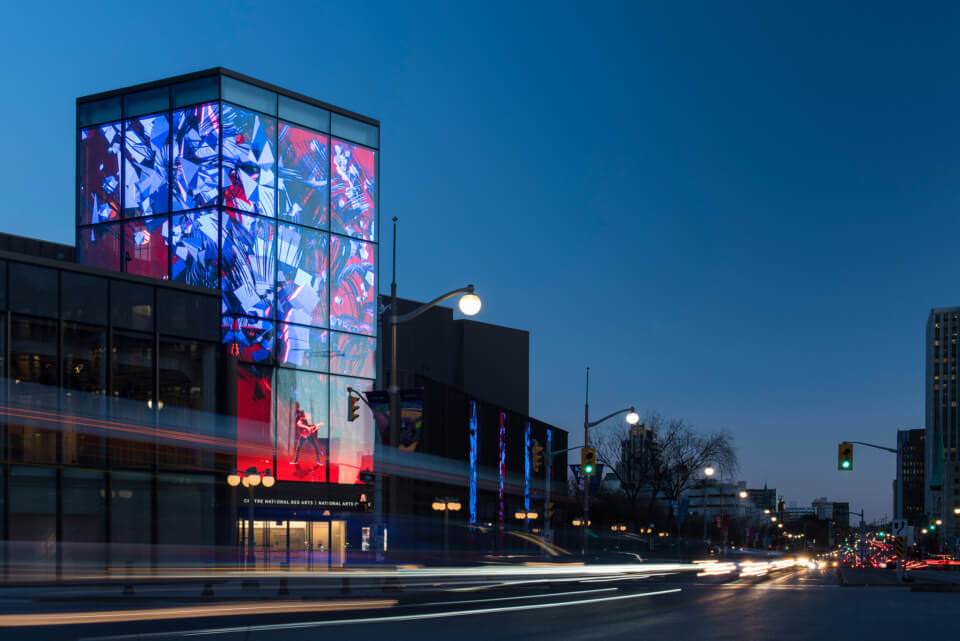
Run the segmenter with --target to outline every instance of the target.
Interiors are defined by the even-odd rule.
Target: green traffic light
[[[845,469],[849,469],[850,467],[850,461],[848,460],[844,460],[841,465]]]
[[[593,466],[589,464],[588,464],[584,466],[584,470],[583,470],[585,474],[592,474],[594,470]]]

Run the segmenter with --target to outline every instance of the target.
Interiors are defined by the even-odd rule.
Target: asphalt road
[[[3,639],[166,639],[183,638],[227,640],[353,638],[441,641],[560,639],[564,640],[667,639],[672,641],[713,639],[784,640],[859,639],[903,641],[921,634],[926,638],[953,638],[956,628],[955,613],[960,611],[960,594],[911,592],[901,587],[840,587],[835,571],[813,571],[804,569],[764,578],[721,582],[682,574],[627,580],[575,580],[536,585],[507,585],[492,589],[435,593],[397,599],[397,604],[364,606],[357,610],[291,611],[276,613],[239,612],[215,617],[123,622],[0,629]]]

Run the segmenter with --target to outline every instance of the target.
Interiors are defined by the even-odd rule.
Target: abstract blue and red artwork
[[[117,220],[120,216],[120,200],[121,124],[117,122],[94,127],[82,129],[80,133],[80,224],[93,224]]]
[[[170,129],[169,117],[165,114],[128,119],[125,123],[124,140],[124,217],[136,217],[167,213],[169,206]]]
[[[337,236],[331,236],[331,328],[371,336],[376,334],[376,318],[375,245],[369,243]]]
[[[331,197],[331,231],[366,240],[376,240],[375,226],[376,216],[375,206],[376,200],[376,152],[358,145],[332,138]]]
[[[224,314],[252,316],[264,318],[273,318],[276,262],[275,237],[276,223],[263,217],[224,210],[222,215],[221,234],[221,286],[223,297],[222,310]]]
[[[280,222],[279,226],[278,249],[277,295],[278,319],[285,322],[326,328],[329,323],[328,297],[329,233]]]
[[[219,192],[219,147],[220,129],[219,104],[214,102],[174,111],[173,168],[173,211],[216,206]]]
[[[168,239],[169,219],[168,215],[144,219],[130,220],[125,223],[124,236],[124,258],[125,264],[124,271],[143,276],[160,279],[168,279],[169,251]]]
[[[279,129],[279,217],[307,226],[324,229],[328,228],[329,172],[329,141],[328,136],[282,122]]]
[[[223,206],[271,217],[275,215],[274,199],[276,178],[275,165],[275,145],[277,126],[276,119],[223,102],[222,113],[222,154]]]
[[[83,264],[117,271],[121,271],[121,223],[112,223],[88,228],[82,228],[79,233],[79,262]]]
[[[278,323],[277,348],[278,363],[286,366],[325,372],[329,370],[329,357],[330,351],[328,330],[308,327],[286,323]]]
[[[171,234],[171,280],[189,285],[217,289],[219,279],[218,247],[219,229],[219,216],[216,210],[206,210],[201,212],[172,215]]]
[[[270,320],[223,316],[221,323],[221,330],[222,342],[227,346],[229,354],[239,360],[261,364],[268,364],[272,362],[274,346],[274,324]]]
[[[330,373],[359,377],[370,378],[375,378],[375,366],[376,338],[338,332],[331,332],[330,347]]]

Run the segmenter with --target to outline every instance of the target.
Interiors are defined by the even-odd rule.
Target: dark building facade
[[[960,331],[960,307],[933,308],[929,314],[926,327],[926,356],[925,379],[926,402],[925,445],[925,511],[931,519],[943,519],[946,540],[953,541],[960,533],[960,520],[955,516],[953,508],[960,507],[960,455],[957,450],[960,439],[960,415],[958,405],[960,386],[957,379],[958,351],[958,335]]]
[[[230,500],[217,472],[232,463],[223,447],[232,442],[232,424],[217,414],[225,411],[230,372],[226,370],[215,322],[220,311],[217,292],[14,253],[0,252],[0,393],[4,397],[0,435],[0,528],[4,541],[2,551],[9,566],[54,571],[67,567],[99,568],[150,563],[182,545],[202,546],[201,555],[213,555],[214,546],[232,541],[224,507]],[[35,253],[56,255],[56,245]]]
[[[919,519],[925,514],[924,497],[925,466],[924,462],[925,450],[925,430],[921,429],[898,430],[898,444],[901,453],[898,474],[902,489],[896,505],[894,514],[898,517],[912,520]]]

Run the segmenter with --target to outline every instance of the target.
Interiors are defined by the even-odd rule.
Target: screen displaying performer
[[[329,441],[328,434],[328,387],[329,375],[279,368],[277,372],[277,404],[276,427],[277,479],[282,480],[309,482],[327,482],[327,473]]]

